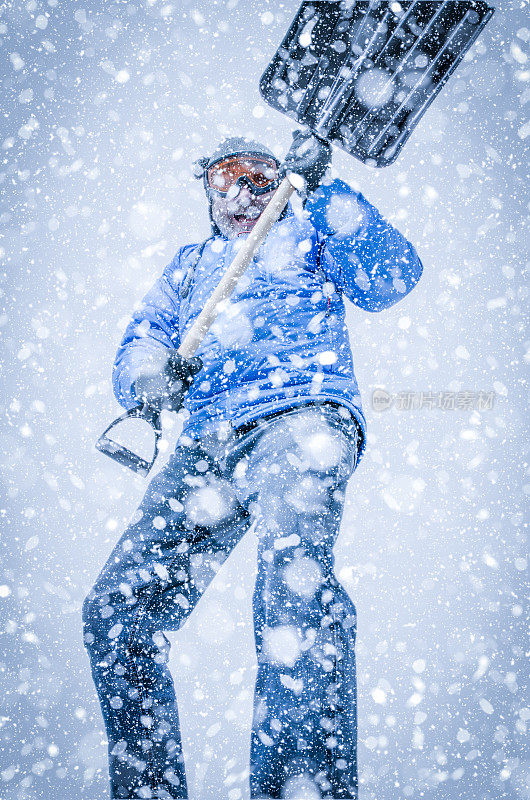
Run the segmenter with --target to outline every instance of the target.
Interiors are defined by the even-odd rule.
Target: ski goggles
[[[206,172],[206,180],[207,186],[222,195],[226,195],[233,186],[244,180],[252,191],[256,194],[263,194],[277,187],[279,180],[278,163],[274,160],[256,156],[246,155],[228,157],[212,165]]]

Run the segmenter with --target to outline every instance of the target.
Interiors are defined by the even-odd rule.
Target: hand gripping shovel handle
[[[185,358],[191,358],[203,340],[221,309],[222,304],[232,295],[238,281],[242,276],[272,227],[277,222],[296,188],[289,177],[285,177],[250,233],[217,287],[208,300],[178,349],[178,353]],[[98,450],[124,466],[144,476],[148,474],[157,458],[159,441],[162,433],[160,414],[146,405],[130,409],[111,423],[97,441],[95,446]],[[151,461],[147,461],[123,446],[111,440],[108,435],[111,430],[124,421],[134,417],[143,419],[153,426],[155,434],[154,454]]]

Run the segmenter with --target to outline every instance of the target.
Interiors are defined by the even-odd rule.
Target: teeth
[[[235,213],[234,216],[243,220],[252,220],[257,219],[260,215],[261,211],[257,208],[248,208]]]

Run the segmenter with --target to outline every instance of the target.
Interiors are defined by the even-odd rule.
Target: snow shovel
[[[493,14],[495,10],[479,0],[354,0],[306,0],[301,6],[284,40],[261,79],[260,90],[263,97],[272,106],[369,165],[383,167],[393,162],[418,122]]]
[[[284,39],[260,80],[260,93],[270,105],[312,131],[315,136],[337,145],[367,165],[382,167],[393,163],[419,120],[494,13],[494,9],[480,0],[313,0],[304,0]],[[277,222],[297,185],[296,176],[286,176],[217,287],[182,342],[177,352],[187,358],[192,357],[273,225]],[[162,431],[159,413],[143,405],[126,412],[107,428],[96,444],[97,449],[138,473],[146,476],[156,460]],[[154,454],[149,462],[108,437],[110,430],[133,416],[149,422],[155,433]]]

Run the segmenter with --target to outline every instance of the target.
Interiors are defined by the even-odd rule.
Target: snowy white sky
[[[0,587],[3,694],[0,794],[5,800],[104,797],[108,793],[103,725],[82,644],[80,604],[145,491],[145,482],[96,453],[93,441],[119,410],[111,392],[110,373],[115,351],[131,310],[182,244],[206,238],[208,222],[201,186],[191,177],[191,161],[231,133],[262,137],[280,156],[289,145],[292,122],[262,104],[257,81],[299,6],[296,2],[178,0],[173,2],[5,2],[0,12],[0,75],[3,97],[0,181],[0,333],[3,350],[0,407],[3,427],[0,481],[3,523]],[[528,797],[529,763],[523,759],[522,736],[530,712],[524,710],[524,612],[525,410],[524,328],[528,288],[525,280],[528,204],[523,166],[529,127],[524,114],[529,95],[527,3],[503,0],[481,38],[427,113],[394,166],[374,172],[338,150],[333,158],[335,173],[355,186],[415,244],[426,269],[418,287],[397,307],[375,316],[350,307],[348,316],[355,364],[369,426],[368,451],[350,484],[342,533],[336,550],[337,572],[358,608],[360,799],[521,800]],[[172,663],[179,696],[192,797],[246,797],[245,768],[254,664],[250,610],[255,547],[250,535],[223,568],[192,619],[174,639]],[[491,410],[372,410],[369,397],[376,386],[389,391],[495,391]],[[170,447],[178,431],[168,430]]]

